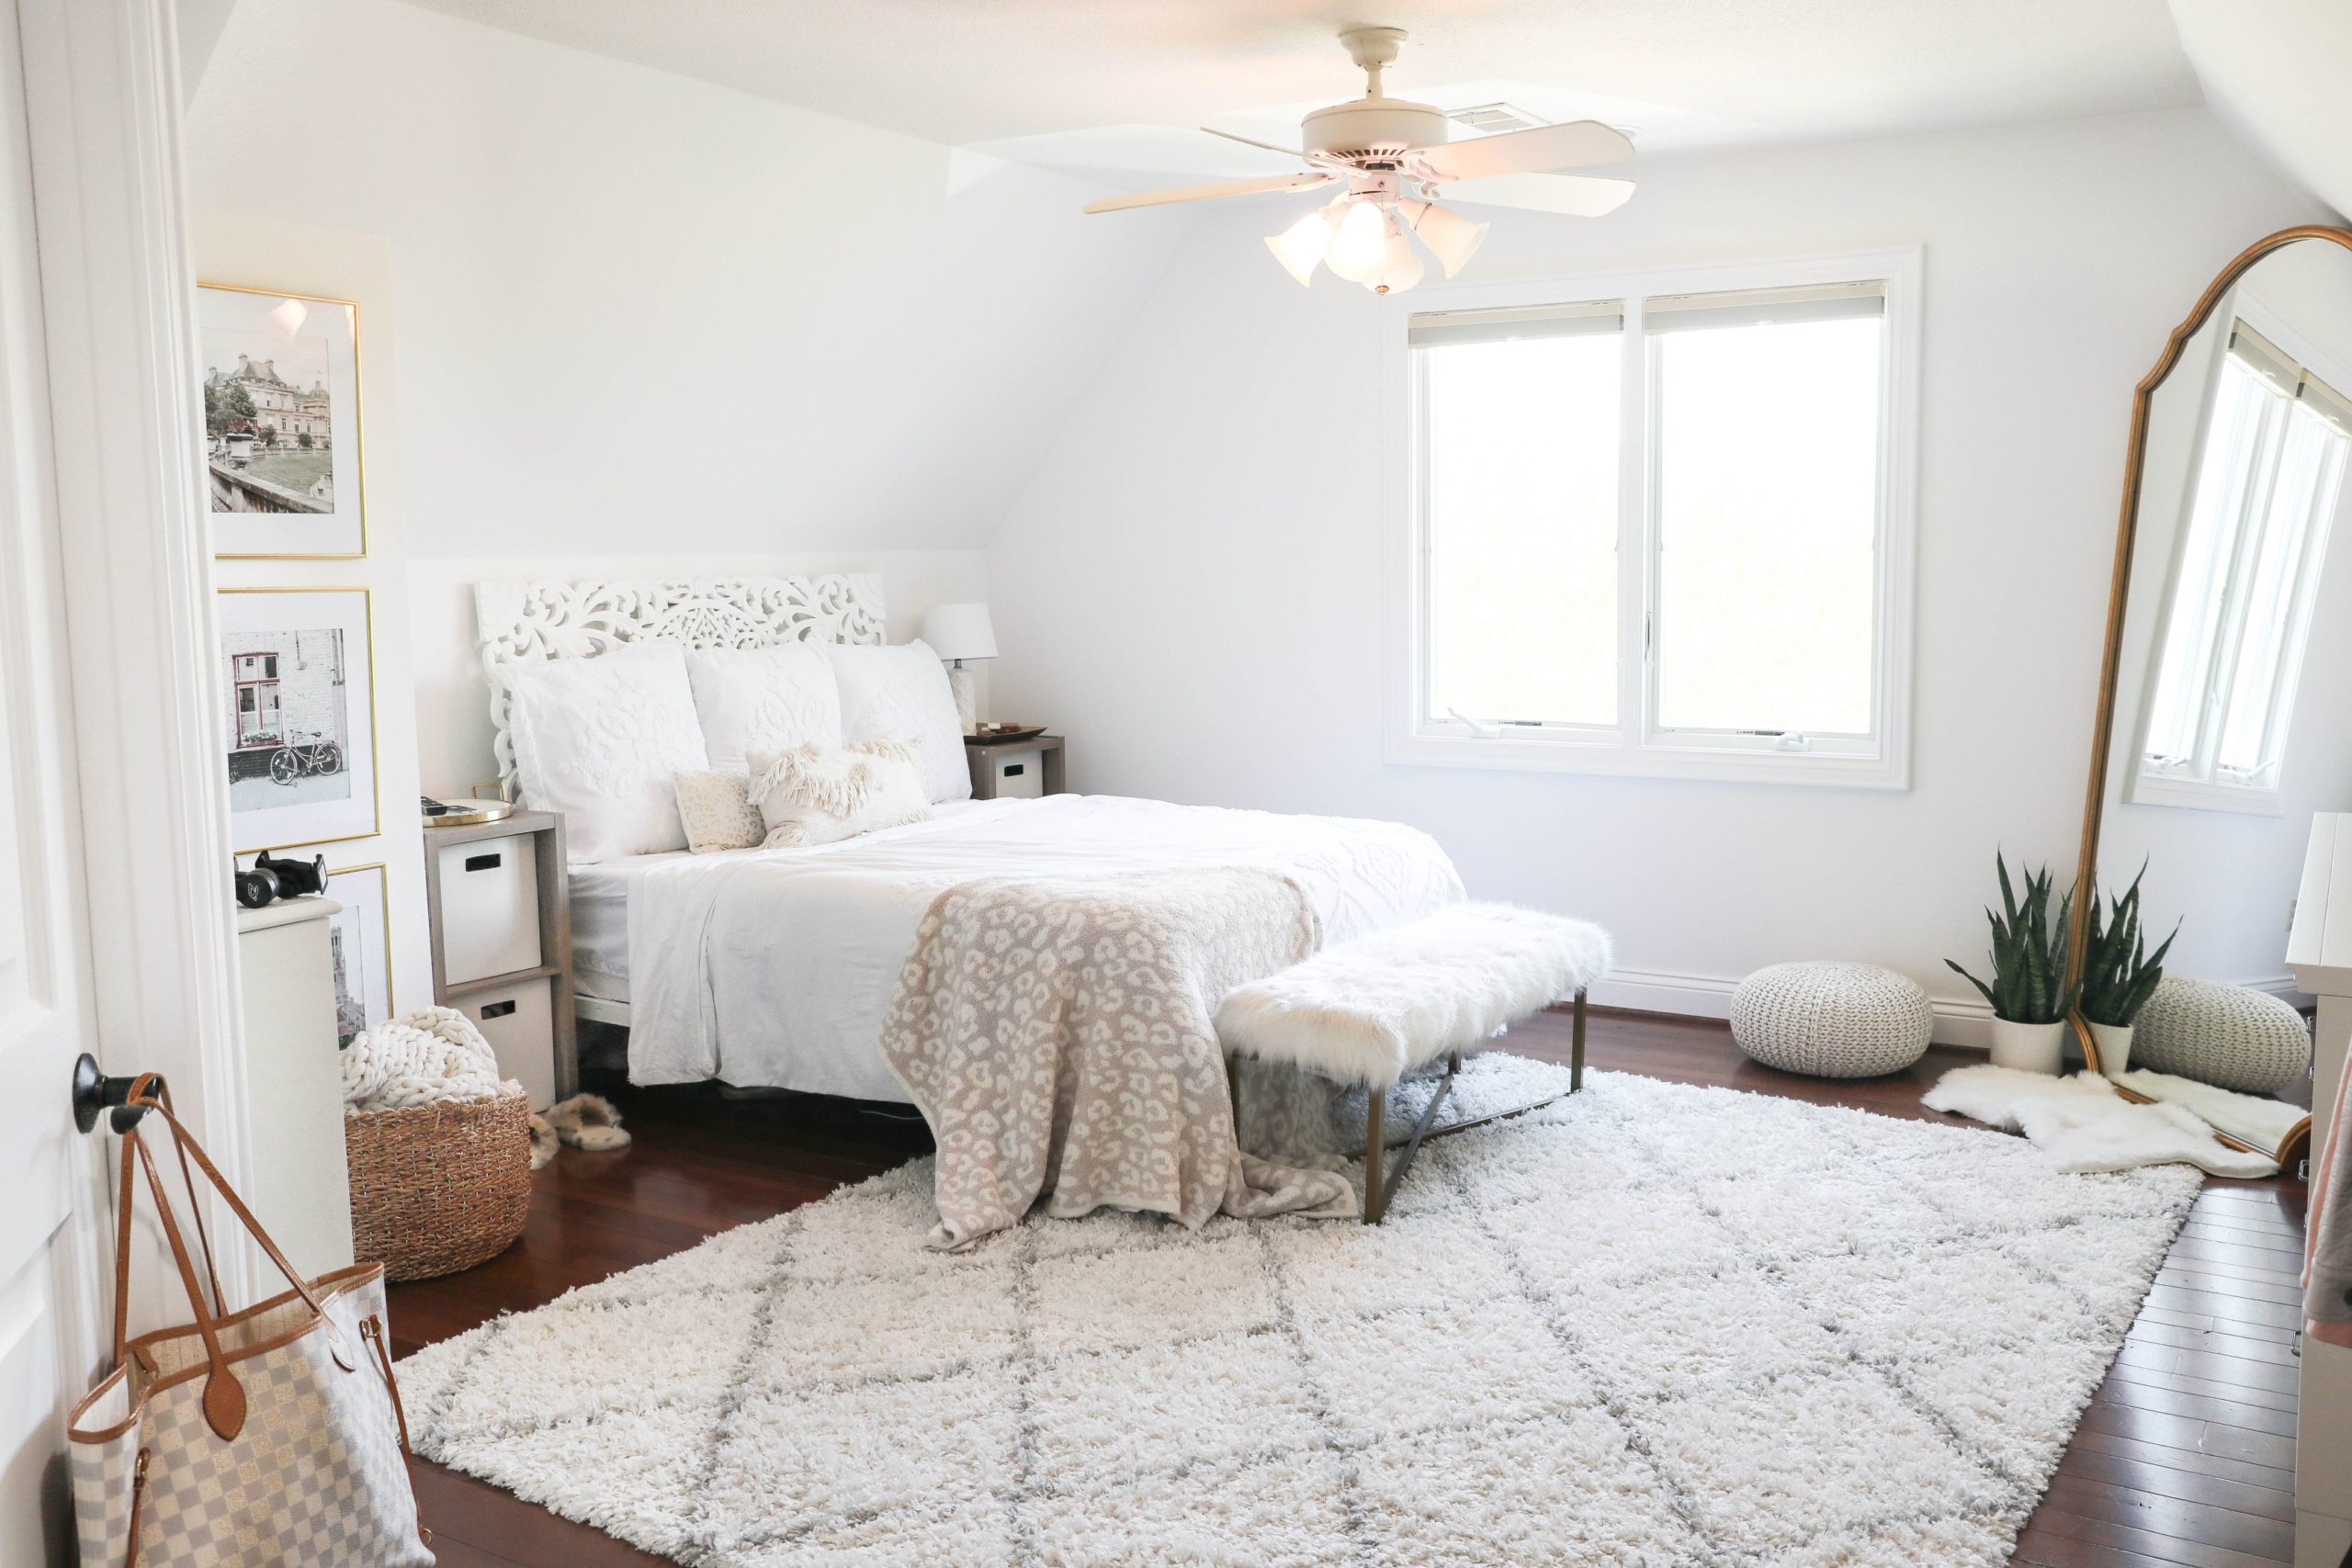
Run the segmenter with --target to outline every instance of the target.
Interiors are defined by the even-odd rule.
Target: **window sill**
[[[1507,737],[1481,739],[1459,735],[1412,733],[1391,736],[1384,760],[1393,765],[1717,781],[1900,791],[1908,789],[1907,768],[1889,757],[1769,753],[1747,749],[1645,746]]]
[[[2196,809],[2278,818],[2285,815],[2281,797],[2275,787],[2252,787],[2184,779],[2137,777],[2132,778],[2123,796],[2124,804]]]

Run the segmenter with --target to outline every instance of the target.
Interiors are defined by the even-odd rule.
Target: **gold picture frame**
[[[225,602],[266,595],[358,595],[357,645],[366,664],[366,682],[356,689],[364,691],[368,709],[365,731],[368,780],[366,827],[358,827],[356,812],[348,831],[300,832],[289,838],[265,833],[269,841],[248,841],[238,819],[270,809],[267,806],[239,808],[236,790],[240,781],[235,758],[240,751],[258,751],[266,742],[241,748],[239,701],[233,692],[221,712],[231,777],[230,823],[233,852],[244,854],[336,843],[379,836],[382,830],[380,751],[374,656],[372,590],[363,584],[216,588],[216,600]],[[250,629],[230,625],[231,615],[220,616],[219,671],[232,689],[240,684],[228,647],[231,638]],[[344,744],[358,737],[359,727],[348,728]],[[341,683],[346,694],[355,688],[347,674]],[[271,743],[271,751],[301,749]]]
[[[366,1018],[364,996],[361,999],[363,1028],[372,1028],[399,1016],[396,979],[391,956],[391,932],[389,863],[380,861],[328,869],[326,897],[351,907],[334,889],[335,878],[375,874],[377,881],[378,948],[381,962],[384,1019],[376,1020]],[[338,988],[338,1033],[340,1037],[343,992]],[[364,942],[366,933],[363,928],[358,934]]]
[[[318,560],[366,558],[368,549],[366,512],[365,434],[360,309],[356,301],[287,290],[198,280],[196,326],[199,365],[206,361],[205,335],[235,330],[206,321],[206,293],[267,299],[306,306],[325,306],[347,313],[350,363],[350,442],[353,457],[352,526],[356,547],[349,550],[219,549],[221,517],[267,515],[261,513],[216,512],[210,509],[213,462],[209,428],[204,459],[207,476],[209,525],[213,535],[213,558],[226,560]],[[332,386],[327,390],[330,423],[334,398]],[[208,377],[220,367],[208,367]]]

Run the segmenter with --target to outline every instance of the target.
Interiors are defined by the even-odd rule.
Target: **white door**
[[[69,1086],[73,1060],[94,1044],[87,928],[72,787],[73,731],[53,481],[21,65],[14,6],[0,5],[0,1564],[64,1562],[71,1534],[61,1468],[64,1411],[86,1386],[104,1351],[110,1309],[97,1272],[106,1219],[105,1134],[81,1135],[71,1118]]]

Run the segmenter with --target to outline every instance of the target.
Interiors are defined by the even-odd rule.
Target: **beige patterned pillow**
[[[810,743],[782,753],[752,753],[749,758],[751,784],[749,796],[766,825],[765,847],[805,847],[831,842],[873,830],[927,819],[933,815],[913,746],[897,740],[867,740],[835,749]]]
[[[696,854],[759,846],[768,831],[760,812],[749,804],[751,779],[744,773],[695,771],[678,773],[673,776],[678,809],[690,850]]]

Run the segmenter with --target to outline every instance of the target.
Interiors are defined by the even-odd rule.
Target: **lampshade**
[[[922,638],[941,660],[984,660],[999,656],[988,607],[983,602],[940,604],[927,609],[923,616]]]
[[[1407,290],[1419,282],[1424,273],[1423,265],[1402,231],[1391,233],[1385,243],[1379,266],[1371,277],[1363,280],[1374,292],[1385,294]]]
[[[1303,286],[1310,284],[1313,272],[1320,265],[1330,236],[1330,226],[1325,211],[1318,209],[1304,215],[1279,234],[1267,238],[1267,244],[1287,271]]]
[[[1453,277],[1476,250],[1488,231],[1487,223],[1472,221],[1436,203],[1398,203],[1417,236],[1429,246],[1442,265],[1446,277]]]
[[[1353,202],[1335,228],[1324,259],[1335,275],[1353,282],[1367,283],[1380,269],[1385,252],[1389,228],[1388,218],[1374,201]]]

